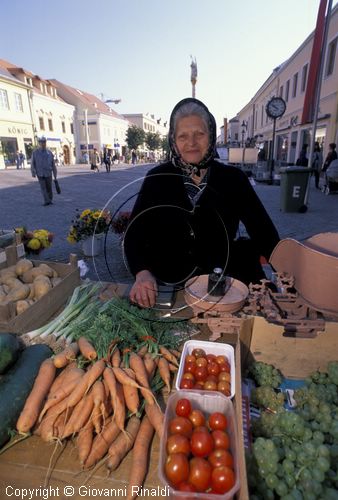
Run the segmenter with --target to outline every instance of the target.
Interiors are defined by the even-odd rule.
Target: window
[[[290,81],[289,79],[286,83],[285,94],[285,101],[288,102],[289,96]]]
[[[261,111],[261,126],[263,126],[263,122],[264,110],[264,106],[262,106]]]
[[[49,131],[53,131],[53,124],[52,119],[48,119],[48,123]]]
[[[66,130],[65,123],[63,120],[61,123],[62,128],[62,132],[65,133],[66,133]]]
[[[22,98],[21,94],[17,93],[14,93],[15,101],[15,107],[16,111],[23,112],[23,107]]]
[[[279,95],[282,99],[283,97],[283,89],[284,91],[283,86],[281,86],[280,89]]]
[[[43,117],[39,117],[39,124],[40,130],[45,130],[44,120]]]
[[[5,109],[9,110],[9,105],[7,92],[6,90],[0,89],[0,109]]]
[[[293,84],[292,97],[296,97],[297,92],[298,78],[298,71],[293,77]]]
[[[333,74],[337,45],[337,37],[329,44],[328,49],[328,51],[326,69],[325,76],[329,76]]]
[[[71,134],[74,134],[74,128],[73,123],[70,123],[70,128]]]
[[[308,64],[307,64],[303,66],[302,73],[301,88],[301,92],[304,92],[306,88],[307,78],[308,68]]]

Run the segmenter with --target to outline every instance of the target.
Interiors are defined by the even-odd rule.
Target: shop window
[[[307,78],[308,68],[308,64],[307,64],[303,66],[302,73],[301,87],[301,91],[304,92],[306,88]]]
[[[286,83],[285,94],[285,101],[288,102],[289,98],[289,91],[290,85],[290,81],[289,79]]]
[[[53,131],[53,124],[52,119],[48,119],[48,123],[49,131]]]
[[[283,84],[280,88],[279,96],[282,98],[283,98],[283,92],[284,88],[283,90]]]
[[[15,107],[16,111],[21,112],[23,112],[23,107],[22,98],[21,94],[17,93],[14,93],[15,101]]]
[[[5,109],[9,110],[9,108],[8,95],[6,90],[0,89],[0,109]]]
[[[62,128],[62,132],[65,133],[66,133],[66,130],[65,123],[63,120],[61,123]]]
[[[334,69],[336,52],[337,46],[337,37],[329,44],[328,48],[327,59],[325,76],[329,76],[333,73]]]
[[[74,134],[74,128],[73,123],[70,123],[70,128],[71,134]]]
[[[43,117],[39,117],[39,126],[40,130],[45,130],[44,120]]]
[[[296,97],[297,92],[298,80],[298,71],[293,77],[293,83],[292,96],[293,98]]]

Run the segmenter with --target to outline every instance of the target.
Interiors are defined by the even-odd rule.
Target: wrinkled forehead
[[[175,123],[174,134],[176,137],[178,133],[185,130],[200,129],[206,132],[210,130],[207,122],[202,116],[195,114],[184,116],[178,118]]]

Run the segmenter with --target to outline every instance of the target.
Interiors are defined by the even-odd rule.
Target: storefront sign
[[[15,135],[18,134],[27,135],[28,133],[28,129],[24,128],[17,127],[13,126],[14,127],[8,127],[8,133]]]

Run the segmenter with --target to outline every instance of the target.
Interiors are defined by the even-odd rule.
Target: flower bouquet
[[[115,217],[111,222],[111,225],[112,231],[116,234],[123,236],[126,230],[130,220],[131,212],[128,211],[118,212],[116,219]]]
[[[22,243],[24,244],[25,252],[28,254],[39,254],[42,250],[51,246],[53,240],[54,234],[45,229],[39,229],[31,231],[27,231],[26,227],[19,227],[15,228],[15,232],[21,236]]]
[[[92,236],[104,233],[108,228],[111,221],[111,215],[108,210],[86,209],[81,212],[77,209],[75,217],[72,221],[72,224],[68,232],[67,241],[72,244],[91,238]]]

